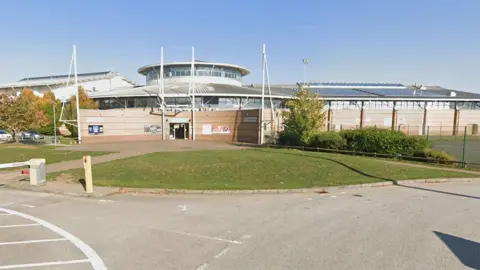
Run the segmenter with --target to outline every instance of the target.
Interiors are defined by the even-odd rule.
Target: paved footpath
[[[465,183],[420,184],[341,190],[328,194],[304,193],[299,194],[237,195],[233,196],[211,195],[181,195],[147,196],[120,194],[101,199],[73,197],[50,194],[25,192],[0,188],[0,212],[7,215],[0,215],[0,269],[26,269],[18,266],[35,265],[27,269],[94,269],[88,254],[97,254],[96,262],[102,261],[109,269],[182,269],[202,270],[258,269],[480,269],[480,182]],[[82,242],[94,252],[85,252],[75,244],[77,240]],[[51,225],[58,227],[62,233],[51,230]],[[73,243],[65,232],[77,238]]]

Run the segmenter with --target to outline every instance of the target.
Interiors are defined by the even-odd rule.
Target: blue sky
[[[144,77],[136,73],[140,66],[159,62],[161,45],[165,51],[165,61],[190,60],[190,46],[195,46],[197,59],[224,62],[246,66],[252,74],[244,79],[244,83],[261,83],[261,47],[266,42],[271,83],[293,83],[303,79],[302,58],[309,58],[308,79],[318,81],[367,82],[400,82],[410,84],[437,84],[462,90],[480,92],[480,1],[476,0],[322,0],[303,1],[253,0],[240,1],[214,0],[153,1],[91,0],[76,1],[54,0],[35,1],[5,0],[0,2],[0,83],[12,82],[24,77],[63,74],[67,73],[73,44],[77,44],[79,72],[114,70],[139,83],[144,84]]]

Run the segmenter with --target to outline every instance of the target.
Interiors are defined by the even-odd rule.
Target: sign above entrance
[[[189,118],[169,118],[166,120],[170,123],[189,123]]]

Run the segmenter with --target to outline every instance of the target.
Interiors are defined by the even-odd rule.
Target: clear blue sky
[[[36,1],[0,0],[0,83],[12,82],[27,76],[40,76],[67,73],[73,44],[77,44],[79,72],[114,70],[139,83],[144,84],[144,78],[136,73],[140,66],[159,62],[160,47],[165,46],[165,61],[190,60],[190,46],[195,46],[197,59],[225,62],[245,66],[251,70],[251,75],[244,79],[246,83],[261,83],[261,45],[266,42],[271,83],[292,83],[303,80],[302,58],[309,58],[308,79],[318,81],[370,82],[391,82],[436,84],[468,91],[480,92],[480,0],[331,0],[293,1],[263,0],[231,1],[224,0],[140,1],[86,0],[78,1],[52,0]]]

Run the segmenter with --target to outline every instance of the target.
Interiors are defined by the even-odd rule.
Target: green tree
[[[50,135],[54,134],[55,124],[56,124],[57,129],[61,125],[60,121],[61,103],[59,100],[57,100],[53,92],[49,90],[49,92],[44,93],[43,97],[39,99],[40,107],[44,112],[48,120],[48,123],[39,129],[39,132],[43,134]],[[55,117],[54,114],[54,106],[55,108]],[[54,124],[54,120],[56,123]]]
[[[88,97],[87,93],[83,88],[82,86],[79,86],[78,92],[79,94],[79,103],[80,109],[98,109],[98,106],[96,102],[92,99]],[[69,100],[69,104],[65,107],[64,113],[68,119],[75,120],[77,119],[76,106],[76,96],[72,95]],[[71,125],[67,125],[68,130],[70,131],[73,137],[78,137],[78,132],[77,127]]]
[[[48,121],[43,111],[39,109],[36,95],[31,96],[29,91],[23,91],[21,95],[17,97],[5,94],[0,94],[0,125],[15,135],[16,142],[18,143],[20,139],[20,132],[31,129],[38,129],[47,123]]]
[[[299,144],[308,144],[314,135],[318,133],[323,126],[325,119],[325,115],[323,111],[324,103],[320,98],[320,95],[309,93],[305,88],[301,87],[295,98],[285,102],[289,110],[283,112],[284,120],[284,133],[283,135]]]

